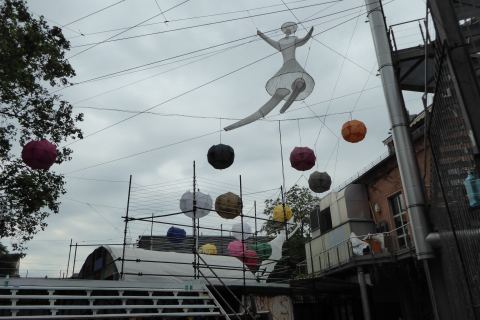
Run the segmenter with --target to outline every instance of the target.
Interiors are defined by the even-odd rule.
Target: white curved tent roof
[[[157,282],[182,283],[192,280],[194,273],[193,263],[194,259],[193,254],[171,252],[146,250],[137,248],[125,247],[125,259],[132,260],[124,262],[124,281],[147,281]],[[221,278],[224,283],[230,285],[234,284],[243,285],[243,263],[235,257],[210,255],[201,254],[201,256],[209,266],[211,266],[216,275]],[[122,247],[117,247],[103,246],[111,255],[115,262],[118,272],[120,272],[122,263],[120,259],[122,256]],[[219,284],[219,280],[214,275],[211,270],[205,267],[200,269],[204,275],[209,278],[210,282],[214,284]],[[253,273],[246,267],[245,276],[246,284],[252,285],[258,284]],[[156,262],[145,262],[145,260],[150,261]],[[199,280],[204,280],[202,276]]]

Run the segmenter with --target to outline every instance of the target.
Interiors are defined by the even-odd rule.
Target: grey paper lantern
[[[240,240],[242,240],[242,223],[237,223],[233,225],[231,229],[231,235],[237,239]],[[245,223],[243,225],[243,240],[245,240],[252,236],[252,229],[250,225]]]
[[[329,190],[331,186],[332,181],[330,176],[326,172],[322,172],[314,171],[310,176],[308,180],[308,183],[311,190],[316,193],[321,193]]]
[[[196,218],[200,218],[204,217],[209,214],[212,207],[213,202],[210,196],[199,191],[195,192],[196,205],[197,209],[196,210]],[[187,190],[182,196],[180,200],[180,209],[185,212],[188,217],[193,218],[194,214],[192,210],[193,210],[193,193]]]

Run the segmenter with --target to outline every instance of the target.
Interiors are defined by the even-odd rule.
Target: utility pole
[[[379,73],[381,77],[385,97],[392,127],[392,137],[394,142],[395,152],[399,169],[407,207],[407,211],[410,219],[417,258],[420,260],[433,258],[433,250],[430,244],[425,240],[428,233],[427,221],[425,211],[425,198],[423,185],[411,138],[409,121],[405,107],[403,98],[393,64],[391,48],[387,34],[387,30],[381,2],[380,0],[365,0],[367,10],[379,68]]]

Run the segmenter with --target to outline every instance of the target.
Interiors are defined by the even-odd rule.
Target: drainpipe
[[[432,246],[425,240],[428,232],[425,210],[425,200],[423,184],[419,170],[410,134],[409,122],[405,108],[403,98],[393,65],[391,49],[389,41],[382,7],[381,0],[365,0],[370,25],[377,57],[379,69],[392,128],[392,133],[397,161],[399,169],[409,217],[411,222],[414,243],[416,251],[417,259],[422,260],[434,257]]]

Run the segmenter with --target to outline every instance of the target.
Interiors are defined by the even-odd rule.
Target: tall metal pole
[[[73,239],[71,239],[70,242],[69,249],[68,260],[67,265],[67,269],[66,274],[68,278],[68,276],[69,268],[71,255],[72,245]]]
[[[242,245],[243,275],[243,285],[245,290],[246,282],[245,277],[246,273],[245,262],[245,247],[246,249],[244,234],[244,220],[243,209],[243,205],[242,205],[240,216],[241,218],[241,237]],[[240,198],[243,204],[242,181],[242,178],[240,174],[239,178]]]
[[[198,266],[197,262],[198,246],[198,237],[196,225],[197,220],[196,217],[197,208],[196,193],[196,168],[195,161],[193,161],[193,208],[192,206],[193,212],[193,216],[192,220],[193,228],[192,232],[194,244],[193,242],[193,250],[192,248],[194,259],[193,263],[194,265],[194,279],[197,279]]]
[[[284,220],[283,219],[284,227],[285,231],[286,241],[288,241],[288,234],[287,219],[285,205],[285,201],[284,186],[281,186],[282,205],[283,214]]]
[[[309,242],[309,251],[310,255],[311,269],[312,276],[313,276],[315,272],[314,265],[313,255],[312,251],[312,247],[311,242],[312,244],[313,238],[311,229],[311,225],[309,228],[309,233],[310,237]],[[321,267],[320,265],[320,269],[321,271]],[[307,272],[308,274],[308,269]]]
[[[257,214],[256,199],[254,202],[254,220],[255,234],[254,232],[255,240],[255,247],[257,247]]]
[[[152,252],[153,248],[153,231],[154,217],[154,213],[152,213],[151,223],[150,238],[150,249]]]
[[[425,203],[424,190],[410,134],[408,117],[405,108],[403,99],[394,69],[391,53],[391,48],[387,35],[387,31],[381,1],[377,0],[365,0],[370,25],[377,57],[379,69],[392,127],[392,133],[397,161],[399,169],[408,212],[411,223],[417,258],[420,260],[434,257],[432,246],[424,240],[428,233],[427,221],[425,213]]]
[[[125,254],[126,244],[127,232],[129,216],[129,207],[131,191],[132,175],[130,175],[129,180],[129,184],[127,200],[127,204],[125,220],[124,227],[124,233],[123,244],[122,255],[121,268],[120,279],[124,279],[124,268]]]
[[[223,255],[223,249],[224,245],[223,236],[223,224],[221,224],[220,227],[220,254]]]
[[[78,243],[76,243],[75,246],[73,261],[72,272],[72,277],[74,276],[75,270],[76,259],[77,253]]]
[[[364,272],[362,267],[358,267],[357,270],[358,281],[360,289],[363,314],[364,320],[370,320],[371,318],[370,308],[367,289],[366,284]]]

